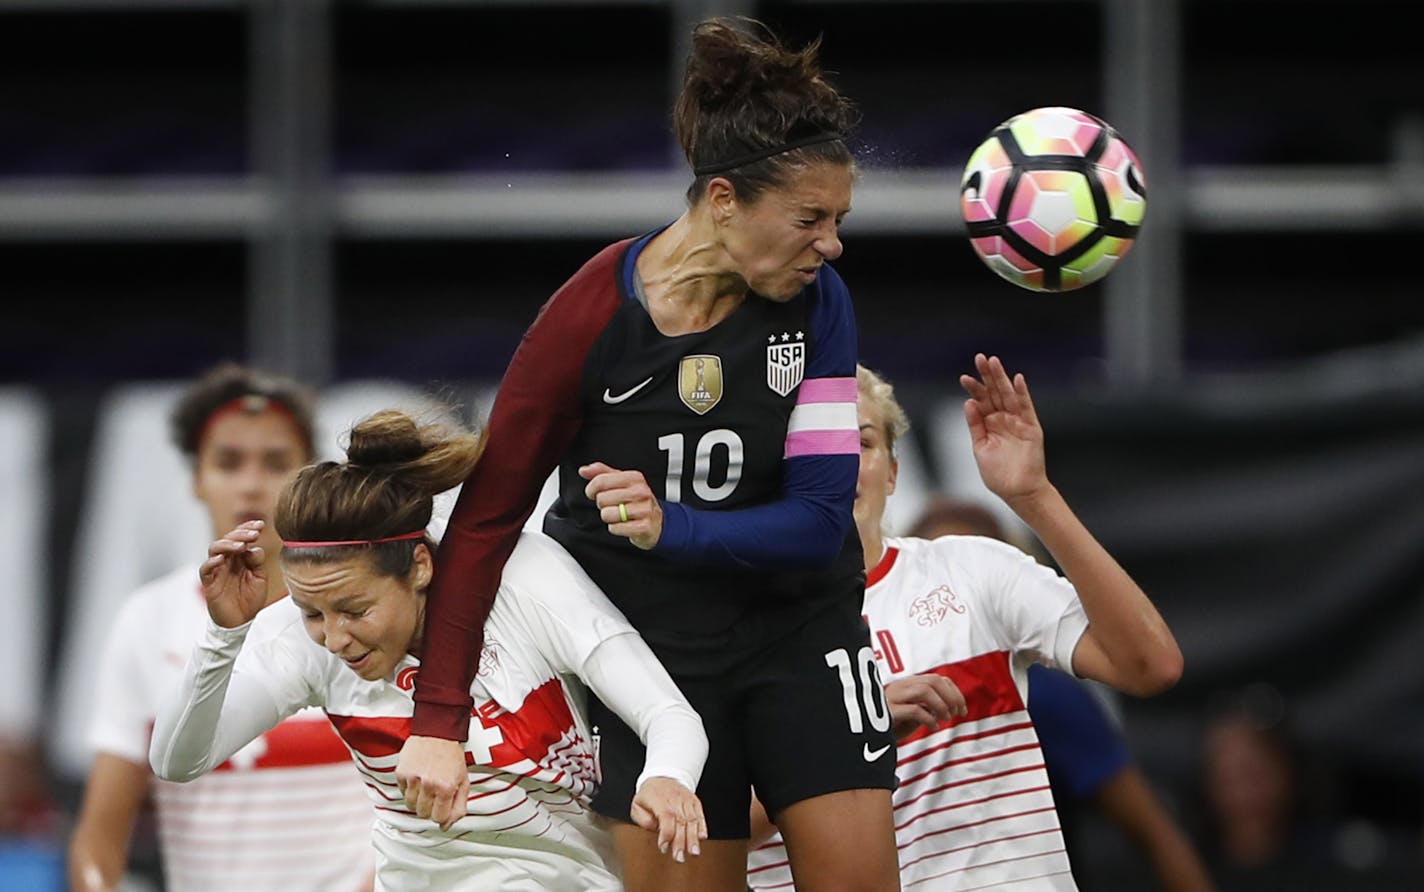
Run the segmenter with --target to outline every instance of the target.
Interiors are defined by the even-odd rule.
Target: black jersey
[[[707,331],[671,337],[661,334],[633,292],[634,262],[654,233],[610,246],[587,263],[545,304],[512,360],[490,413],[488,447],[462,491],[440,550],[428,608],[441,619],[429,624],[428,651],[443,658],[424,668],[417,696],[431,722],[413,730],[453,727],[479,652],[479,633],[505,560],[551,469],[559,467],[560,494],[543,524],[630,619],[672,673],[712,674],[770,645],[822,609],[861,611],[863,560],[852,513],[859,457],[854,317],[847,288],[827,264],[797,298],[777,303],[751,294],[732,314]],[[647,552],[608,532],[576,469],[592,461],[643,473],[662,504],[665,525],[656,548]]]

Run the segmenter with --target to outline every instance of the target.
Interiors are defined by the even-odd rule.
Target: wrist
[[[1064,503],[1061,494],[1052,483],[1046,481],[1039,487],[1004,500],[1013,512],[1031,528],[1035,528],[1038,523],[1050,517]]]

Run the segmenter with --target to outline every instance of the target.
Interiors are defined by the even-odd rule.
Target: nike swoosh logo
[[[872,751],[869,747],[868,743],[863,745],[863,757],[866,762],[873,762],[877,760],[882,756],[890,749],[890,745],[886,745],[878,749]]]
[[[602,396],[603,401],[608,404],[618,404],[630,398],[653,380],[652,375],[641,383],[622,393],[616,396],[612,395],[610,391],[606,388]]]

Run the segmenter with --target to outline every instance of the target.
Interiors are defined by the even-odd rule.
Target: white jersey
[[[947,536],[934,540],[889,538],[883,560],[867,577],[865,608],[881,676],[886,682],[908,675],[936,673],[953,680],[967,699],[968,715],[931,730],[922,728],[898,744],[898,787],[892,800],[903,889],[1074,891],[1074,884],[1038,738],[1027,711],[1028,665],[1037,661],[1071,670],[1072,655],[1088,623],[1071,583],[1020,550],[995,540],[971,536]],[[793,889],[784,843],[778,836],[751,853],[748,884],[755,890]]]
[[[596,781],[595,757],[583,713],[584,689],[580,681],[600,646],[617,640],[616,657],[632,645],[633,661],[606,664],[599,692],[626,706],[630,720],[646,730],[657,712],[671,712],[703,742],[658,765],[651,740],[646,773],[672,777],[695,790],[706,748],[699,720],[635,631],[565,552],[543,534],[525,533],[505,567],[501,586],[484,629],[484,650],[471,691],[474,701],[465,751],[471,771],[467,812],[447,831],[413,813],[397,786],[394,770],[414,712],[412,693],[420,662],[409,654],[383,679],[368,682],[307,636],[299,617],[266,644],[246,648],[230,679],[212,750],[221,751],[223,736],[246,734],[231,723],[252,720],[233,713],[283,715],[310,704],[323,706],[354,758],[376,811],[377,888],[388,890],[618,890],[622,885],[611,867],[608,835],[594,825],[588,806]],[[242,645],[242,629],[227,630],[208,624],[207,639],[195,652],[196,691],[205,690],[204,661],[222,676],[230,671],[219,664]],[[153,762],[189,765],[188,756],[170,757],[154,747]],[[161,719],[158,746],[170,729]]]
[[[166,887],[174,892],[244,892],[266,888],[336,892],[367,888],[375,864],[368,841],[374,817],[342,744],[319,709],[296,713],[239,751],[210,774],[188,785],[152,779]],[[185,567],[139,589],[121,607],[95,674],[97,688],[87,740],[93,750],[147,766],[151,732],[158,709],[178,691],[192,644],[209,622],[195,567]],[[262,611],[252,625],[251,638],[265,641],[298,613],[286,599]]]

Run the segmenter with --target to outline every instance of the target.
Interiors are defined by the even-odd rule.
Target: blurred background
[[[964,444],[956,378],[982,350],[1027,373],[1045,422],[1051,475],[1088,524],[1155,598],[1186,652],[1186,677],[1162,698],[1115,702],[1130,749],[1229,889],[1421,889],[1424,878],[1424,287],[1411,259],[1424,237],[1424,56],[1405,21],[1416,2],[1293,0],[641,0],[246,0],[0,0],[0,555],[11,572],[0,608],[0,889],[43,889],[66,838],[87,764],[82,739],[86,664],[120,600],[136,586],[203,552],[204,523],[163,425],[177,386],[226,358],[292,374],[323,389],[328,453],[354,417],[390,401],[434,392],[477,419],[540,303],[598,247],[676,217],[690,176],[670,136],[669,113],[692,23],[714,12],[755,15],[793,43],[823,37],[823,63],[861,109],[861,176],[838,265],[858,304],[862,359],[894,382],[915,423],[894,515],[904,524],[933,492],[983,496]],[[1113,123],[1147,170],[1148,222],[1128,258],[1101,284],[1059,295],[1024,292],[990,274],[969,248],[957,210],[959,173],[973,148],[1004,118],[1044,104],[1078,107]],[[1074,831],[1073,855],[1084,890],[1152,888],[1142,857],[1090,815]],[[1234,865],[1226,855],[1233,811],[1282,815],[1289,841],[1263,865]],[[134,882],[158,889],[150,830],[135,841]],[[1244,716],[1270,747],[1216,733],[1222,715]]]

